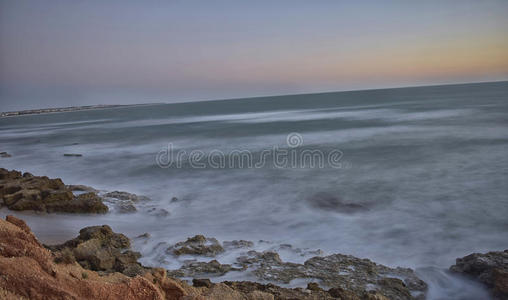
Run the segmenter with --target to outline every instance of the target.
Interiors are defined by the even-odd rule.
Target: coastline
[[[276,252],[267,251],[261,252],[251,250],[252,242],[243,240],[235,241],[219,241],[211,237],[197,235],[170,246],[166,251],[171,256],[198,257],[198,261],[192,260],[178,269],[168,270],[148,268],[137,261],[142,255],[129,249],[132,242],[122,234],[113,232],[107,225],[82,228],[79,237],[53,246],[46,246],[52,257],[58,261],[62,255],[68,255],[65,259],[73,268],[80,267],[91,272],[98,272],[91,277],[98,278],[119,273],[130,278],[153,276],[153,270],[164,273],[163,277],[176,283],[181,289],[180,293],[194,296],[208,294],[204,299],[419,299],[426,299],[427,285],[411,269],[387,267],[368,260],[340,254],[323,256],[318,253],[303,264],[297,264],[283,261]],[[83,186],[64,186],[60,179],[54,179],[2,169],[0,181],[1,206],[20,211],[28,211],[39,210],[37,214],[49,217],[55,207],[66,213],[76,213],[81,216],[85,213],[109,213],[93,209],[85,212],[65,207],[71,201],[76,201],[81,194],[97,193],[94,188]],[[474,254],[458,260],[451,270],[459,274],[468,274],[474,278],[475,274],[471,272],[471,266],[487,258],[489,264],[496,261],[496,268],[485,269],[490,278],[486,283],[484,276],[478,279],[484,283],[501,299],[506,295],[507,266],[503,265],[502,256],[508,256],[508,251],[498,253]],[[140,201],[151,201],[140,196],[124,192],[115,191],[97,195],[103,201],[116,197],[114,201],[108,203],[114,207],[127,204],[135,206]],[[243,255],[237,258],[237,265],[220,264],[215,258],[218,254],[238,250],[243,251]],[[238,274],[247,270],[258,278],[254,281],[217,281],[226,273]],[[44,194],[51,195],[61,194],[68,189],[78,193],[72,200],[52,197],[50,202]],[[303,282],[300,287],[290,288],[284,285],[307,277],[310,281]],[[98,235],[107,237],[90,242],[90,237],[96,237],[98,233],[81,234],[90,230],[104,232]],[[147,233],[131,239],[138,242],[150,239],[151,234]],[[49,203],[56,200],[63,202],[55,206],[39,205],[33,202]],[[16,198],[25,204],[16,206],[11,200]],[[222,294],[218,296],[209,291],[219,288]],[[9,244],[3,235],[0,244]],[[164,299],[202,299],[176,297]],[[254,292],[259,298],[249,298]],[[120,237],[120,244],[112,241]],[[1,287],[9,291],[10,285]],[[34,197],[38,192],[42,193],[40,197]],[[192,286],[185,280],[193,280]],[[348,270],[349,275],[340,270]],[[231,298],[224,298],[225,293]],[[196,287],[202,291],[196,292]]]
[[[145,103],[141,104],[117,105],[107,105],[109,104],[97,105],[76,106],[66,107],[51,108],[33,109],[16,111],[0,112],[0,117],[7,117],[28,115],[41,114],[68,112],[87,110],[107,109],[114,108],[126,107],[143,106],[148,105],[163,104],[161,103]]]

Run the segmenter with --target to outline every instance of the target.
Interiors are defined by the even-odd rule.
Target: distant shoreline
[[[82,110],[101,109],[135,106],[153,105],[162,104],[172,104],[195,103],[215,101],[225,101],[248,100],[268,98],[280,98],[294,96],[316,95],[338,93],[349,93],[372,92],[387,90],[412,89],[429,88],[437,88],[454,86],[473,85],[496,84],[507,84],[508,80],[500,80],[496,81],[473,82],[461,83],[456,83],[434,84],[425,85],[407,86],[386,87],[362,89],[342,90],[307,92],[303,92],[295,94],[272,94],[225,98],[197,99],[188,99],[183,101],[171,102],[140,103],[136,104],[100,105],[93,105],[77,106],[54,108],[46,108],[4,112],[0,112],[0,117],[18,116],[22,115],[39,114],[65,112],[69,112]]]
[[[0,112],[0,117],[20,116],[23,115],[44,114],[51,113],[68,112],[86,110],[100,109],[109,108],[116,108],[121,107],[138,106],[158,104],[159,103],[147,103],[145,104],[134,104],[120,105],[122,104],[116,105],[97,105],[75,106],[68,107],[50,108],[35,109],[16,111]]]

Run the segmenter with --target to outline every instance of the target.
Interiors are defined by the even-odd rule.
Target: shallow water
[[[151,197],[152,201],[142,204],[140,212],[128,215],[113,213],[102,216],[80,216],[56,215],[51,218],[31,213],[19,213],[45,242],[56,242],[75,236],[80,228],[88,225],[107,224],[131,237],[148,231],[152,236],[148,243],[135,243],[146,264],[173,267],[177,264],[164,254],[163,247],[154,247],[161,242],[171,244],[196,234],[204,234],[222,240],[244,239],[253,241],[266,240],[271,244],[255,243],[258,249],[267,249],[284,243],[303,249],[322,249],[326,254],[343,253],[371,259],[382,264],[415,268],[431,284],[430,299],[461,298],[478,298],[483,289],[443,272],[458,258],[469,253],[508,249],[508,83],[485,84],[364,91],[131,107],[4,118],[0,119],[0,150],[12,153],[12,158],[0,158],[1,167],[61,178],[68,184],[84,184],[105,190],[122,190]],[[257,160],[265,149],[341,151],[340,167],[309,168],[308,166],[276,168],[270,155],[264,166],[257,168],[239,168],[237,164],[223,168],[193,168],[185,156],[181,167],[159,168],[155,157],[170,144],[174,151],[221,151],[229,159],[232,150],[248,150]],[[286,138],[289,133],[298,133],[304,143],[296,148],[289,147]],[[150,207],[167,209],[171,215],[163,217],[145,213]],[[302,262],[306,257],[289,253],[282,255],[283,259]],[[234,258],[224,254],[218,261],[226,263]],[[63,153],[81,153],[83,157],[64,157]],[[359,209],[343,209],[343,203]]]

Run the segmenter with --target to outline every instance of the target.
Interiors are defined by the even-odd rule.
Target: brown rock
[[[77,264],[66,265],[53,263],[51,253],[41,245],[30,231],[24,222],[13,217],[9,217],[7,221],[0,220],[0,298],[5,299],[125,299],[179,299],[186,295],[185,291],[165,278],[161,278],[161,285],[155,284],[150,281],[151,277],[146,278],[138,276],[133,279],[117,273],[101,277],[93,271],[85,271]]]
[[[198,279],[196,278],[192,280],[192,282],[194,287],[208,287],[208,288],[212,286],[212,281],[211,283],[210,279]]]
[[[130,251],[130,240],[123,234],[114,233],[110,227],[106,225],[101,226],[92,226],[81,229],[79,236],[60,245],[48,246],[48,248],[54,251],[60,257],[64,257],[66,252],[70,251],[77,262],[84,268],[96,271],[102,271],[107,273],[120,272],[128,276],[133,277],[146,273],[148,269],[141,266],[137,261],[141,256],[138,252]]]
[[[17,171],[9,171],[2,168],[0,171],[0,205],[5,205],[10,209],[19,211],[30,210],[48,212],[87,213],[104,213],[108,211],[108,207],[103,204],[102,200],[97,194],[92,192],[78,196],[74,196],[70,188],[64,185],[60,178],[52,179],[45,176],[35,176],[29,173],[22,174]]]
[[[171,247],[166,250],[171,253],[177,256],[184,255],[200,255],[213,257],[220,253],[224,252],[224,249],[220,243],[214,238],[207,238],[202,235],[196,235],[196,236],[189,238],[184,242],[180,242]]]

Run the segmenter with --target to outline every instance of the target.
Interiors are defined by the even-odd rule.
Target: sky
[[[0,0],[0,111],[77,105],[175,102],[260,96],[422,85],[508,80],[508,0],[449,0],[409,1],[405,0],[367,1],[314,1],[288,0],[268,1],[216,0],[212,1],[172,0],[159,1],[101,0]]]

